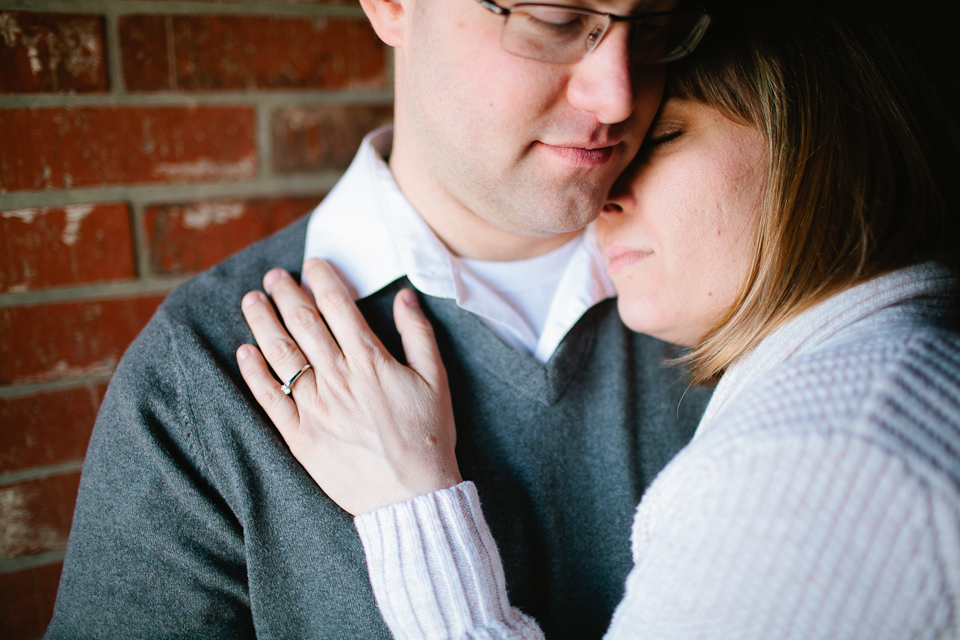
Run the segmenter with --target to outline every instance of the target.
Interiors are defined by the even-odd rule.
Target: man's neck
[[[409,154],[408,148],[395,138],[389,161],[389,165],[397,185],[430,228],[453,254],[463,258],[490,261],[511,261],[522,260],[544,255],[562,246],[580,234],[581,230],[540,236],[531,236],[501,227],[473,211],[433,181],[423,179],[410,168],[420,165]]]

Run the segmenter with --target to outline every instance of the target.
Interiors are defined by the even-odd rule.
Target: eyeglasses
[[[505,18],[501,39],[502,48],[509,53],[533,60],[560,63],[572,63],[581,61],[598,46],[614,22],[630,22],[629,48],[631,61],[636,63],[655,64],[677,60],[691,53],[700,41],[710,23],[710,16],[705,11],[648,13],[635,16],[621,16],[573,6],[535,3],[519,3],[509,8],[503,7],[492,0],[478,0],[483,7]]]

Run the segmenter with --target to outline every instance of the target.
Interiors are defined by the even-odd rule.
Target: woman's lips
[[[641,261],[652,255],[653,251],[643,250],[619,250],[606,256],[607,268],[608,274],[612,274]]]

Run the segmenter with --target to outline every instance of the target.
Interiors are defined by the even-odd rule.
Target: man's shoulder
[[[229,325],[240,319],[239,311],[241,297],[249,291],[262,288],[262,278],[269,269],[279,267],[298,275],[302,266],[308,215],[271,236],[252,245],[239,253],[195,276],[174,290],[163,303],[160,312],[172,321],[198,327],[224,324],[224,318],[230,318]]]
[[[258,424],[251,413],[234,355],[240,344],[255,342],[241,312],[240,300],[247,291],[260,288],[263,275],[269,268],[280,266],[298,272],[302,258],[305,218],[187,281],[168,296],[155,315],[125,353],[114,374],[97,423],[100,432],[116,431],[131,440],[142,439],[153,429],[162,429],[166,437],[184,451],[194,451],[194,434],[204,432],[205,438],[238,425]],[[101,448],[109,449],[111,445],[100,436]]]
[[[131,382],[136,383],[150,370],[158,369],[157,376],[164,377],[161,370],[169,372],[173,368],[182,371],[186,368],[195,373],[196,367],[214,361],[233,360],[232,355],[239,345],[254,340],[240,310],[241,297],[249,291],[262,288],[262,276],[272,267],[282,267],[298,275],[302,264],[307,217],[306,217],[192,278],[175,289],[161,305],[154,316],[126,352],[115,376],[119,380],[126,379],[124,373],[131,373]]]

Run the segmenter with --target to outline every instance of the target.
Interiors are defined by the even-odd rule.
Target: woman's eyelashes
[[[680,128],[675,128],[673,129],[656,131],[648,137],[643,143],[642,148],[649,150],[662,146],[678,138],[683,134],[683,130]]]
[[[642,143],[633,163],[634,166],[639,166],[647,163],[655,152],[663,148],[679,138],[684,132],[682,128],[677,128],[665,129],[661,128],[650,133]]]

